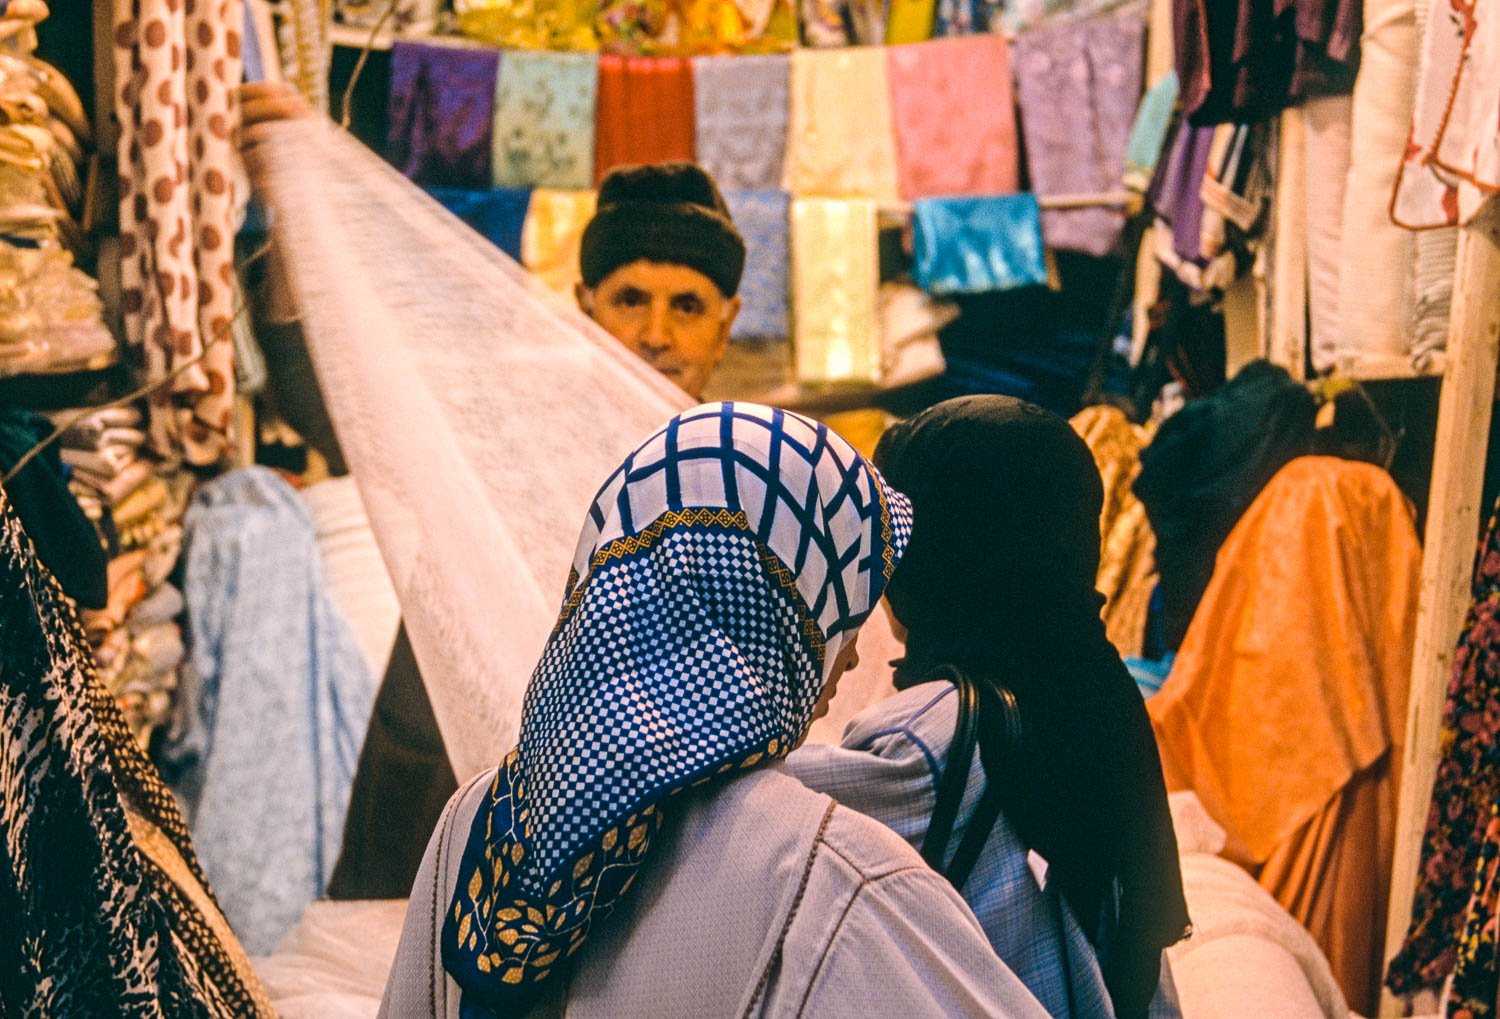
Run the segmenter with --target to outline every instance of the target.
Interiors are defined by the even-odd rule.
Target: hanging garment
[[[1168,72],[1162,80],[1150,88],[1143,97],[1137,111],[1126,146],[1124,184],[1132,190],[1144,193],[1149,186],[1167,140],[1178,95],[1178,84],[1175,72]]]
[[[1140,455],[1148,440],[1143,428],[1132,424],[1120,409],[1102,405],[1085,408],[1069,422],[1088,444],[1104,484],[1104,506],[1101,518],[1102,552],[1096,586],[1105,599],[1103,614],[1107,635],[1122,657],[1141,655],[1150,601],[1157,582],[1154,559],[1155,539],[1143,504],[1131,489],[1141,469]]]
[[[1201,185],[1205,175],[1215,130],[1182,123],[1171,143],[1166,159],[1160,166],[1147,198],[1161,222],[1170,227],[1157,242],[1169,241],[1171,250],[1180,261],[1202,265],[1205,261],[1201,252],[1203,206]]]
[[[268,468],[247,468],[224,475],[200,489],[187,516],[185,594],[189,606],[192,682],[183,733],[170,750],[184,772],[179,785],[188,807],[204,866],[232,923],[252,952],[268,953],[325,886],[337,855],[353,772],[374,698],[375,684],[354,634],[337,612],[323,587],[321,561],[306,508],[286,483]]]
[[[1160,577],[1161,619],[1167,651],[1178,649],[1213,574],[1215,557],[1245,511],[1282,466],[1311,450],[1316,407],[1312,395],[1279,367],[1255,361],[1210,396],[1194,400],[1165,421],[1141,455],[1141,470],[1133,489],[1144,504],[1157,540],[1155,558]]]
[[[1350,179],[1352,100],[1347,95],[1311,99],[1300,108],[1304,126],[1303,176],[1306,191],[1301,199],[1305,215],[1306,283],[1306,315],[1312,366],[1319,373],[1329,372],[1336,366],[1341,330],[1340,307],[1345,235],[1344,212]]]
[[[516,50],[505,53],[498,76],[493,129],[492,182],[496,187],[525,188],[588,189],[594,181],[596,104],[598,85],[598,62],[595,54],[538,52]]]
[[[165,456],[181,453],[193,464],[215,464],[226,454],[235,398],[230,324],[235,311],[233,254],[237,114],[233,92],[242,79],[239,0],[199,3],[190,8],[170,0],[134,0],[115,5],[114,57],[120,177],[121,295],[127,342],[144,351],[147,376],[158,380],[201,358],[153,398],[151,429],[154,443]],[[182,61],[185,48],[194,59]]]
[[[886,48],[900,192],[906,201],[939,196],[1004,194],[1016,191],[1019,185],[1018,147],[1008,44],[1001,35],[987,35]]]
[[[875,202],[867,199],[797,198],[791,204],[791,260],[793,311],[794,364],[798,379],[803,382],[876,381],[880,371],[880,340],[877,327],[878,284],[878,234]]]
[[[1500,510],[1497,506],[1478,554],[1471,586],[1471,602],[1450,671],[1442,724],[1441,755],[1427,818],[1412,917],[1404,942],[1390,964],[1385,981],[1394,993],[1408,996],[1426,989],[1438,992],[1454,969],[1456,960],[1472,950],[1464,931],[1478,889],[1489,886],[1487,875],[1476,885],[1479,871],[1490,866],[1492,810],[1500,800],[1500,671],[1500,542]],[[1482,968],[1489,971],[1488,1008],[1493,1013],[1497,983],[1492,955]],[[1486,906],[1493,913],[1493,898]]]
[[[0,1010],[9,1015],[266,1016],[274,1014],[246,957],[213,902],[175,802],[127,728],[113,700],[100,685],[77,616],[52,575],[41,565],[9,501],[0,493],[0,757],[9,763],[0,772],[0,820],[8,874],[0,888]]]
[[[974,294],[1047,284],[1048,277],[1043,250],[1042,216],[1035,196],[1028,193],[986,198],[925,199],[915,203],[913,216],[914,258],[913,275],[919,286],[936,295]]]
[[[889,201],[897,199],[899,191],[886,60],[883,48],[864,47],[836,50],[798,49],[791,56],[791,102],[784,188],[797,196],[855,196]]]
[[[417,183],[482,189],[492,184],[496,91],[500,54],[493,50],[431,45],[398,41],[392,50],[388,114],[387,159]]]
[[[694,160],[694,117],[695,111],[692,61],[675,57],[626,57],[607,55],[599,57],[595,165],[595,183],[600,182],[608,171],[617,166]]]
[[[693,61],[696,160],[715,180],[721,191],[769,191],[781,188],[787,140],[790,62],[786,55],[699,57]]]
[[[1146,703],[1157,732],[1169,789],[1192,789],[1229,836],[1224,855],[1244,866],[1318,941],[1355,1013],[1374,1011],[1393,847],[1397,781],[1403,744],[1421,555],[1409,503],[1387,474],[1371,464],[1309,456],[1291,463],[1269,484],[1224,545],[1210,586],[1163,690]]]
[[[520,262],[550,289],[571,299],[574,286],[581,278],[579,264],[582,234],[595,212],[597,199],[594,191],[552,191],[543,189],[532,193],[523,225]]]
[[[521,255],[523,232],[531,200],[531,191],[519,188],[500,188],[481,190],[440,187],[428,187],[427,192],[442,205],[511,257],[519,259]]]
[[[1339,370],[1358,379],[1412,375],[1409,354],[1409,329],[1414,301],[1412,268],[1415,250],[1413,234],[1392,222],[1391,199],[1410,138],[1419,47],[1413,0],[1365,0],[1361,67],[1354,93],[1350,135],[1351,159],[1343,213],[1343,244],[1340,273],[1339,330],[1335,364]]]
[[[1117,191],[1123,178],[1129,133],[1142,88],[1141,74],[1144,39],[1144,8],[1133,2],[1113,12],[1088,20],[1050,24],[1027,32],[1017,37],[1015,67],[1030,183],[1038,195],[1099,195]],[[1125,222],[1124,211],[1098,206],[1044,212],[1043,230],[1048,246],[1102,257],[1117,253]]]
[[[785,338],[789,336],[790,196],[783,191],[729,191],[724,196],[734,224],[744,241],[746,249],[745,271],[737,293],[743,303],[731,330],[731,338]]]
[[[1410,137],[1396,181],[1392,214],[1396,222],[1414,229],[1469,222],[1500,188],[1500,146],[1496,137],[1500,116],[1500,12],[1479,0],[1428,3],[1421,38],[1420,72],[1417,78]]]

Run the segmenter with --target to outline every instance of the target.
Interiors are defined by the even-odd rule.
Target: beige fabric
[[[1370,378],[1410,376],[1413,372],[1408,357],[1407,330],[1412,319],[1414,237],[1391,220],[1390,201],[1409,137],[1418,59],[1418,37],[1413,0],[1365,0],[1360,69],[1353,99],[1350,144],[1350,166],[1343,213],[1343,246],[1336,365],[1351,376]]]
[[[353,476],[344,476],[311,485],[299,493],[309,513],[324,568],[325,586],[337,609],[351,627],[374,676],[384,676],[402,613]]]
[[[1291,107],[1281,115],[1272,230],[1270,242],[1271,262],[1268,358],[1299,379],[1305,376],[1308,345],[1308,210],[1306,167],[1306,133],[1303,110]]]
[[[733,1017],[738,1016],[982,1016],[1045,1017],[1046,1013],[991,950],[972,914],[949,884],[926,867],[914,851],[887,828],[815,794],[779,769],[766,767],[710,791],[682,807],[621,912],[602,925],[579,956],[563,1001],[551,1002],[565,1016]],[[443,815],[416,881],[402,938],[380,1014],[393,1019],[456,1018],[459,992],[442,970],[437,936],[471,820],[493,775],[487,773],[458,791]],[[781,960],[757,993],[784,929]]]
[[[1326,371],[1334,367],[1341,337],[1340,301],[1345,208],[1350,173],[1352,100],[1347,95],[1310,100],[1303,105],[1304,143],[1303,200],[1305,204],[1307,299],[1312,365],[1318,372]],[[1294,193],[1288,197],[1288,205],[1298,199]]]
[[[280,1019],[369,1019],[376,1014],[399,940],[407,908],[407,900],[322,901],[311,902],[298,925],[289,932],[272,955],[253,961]]]

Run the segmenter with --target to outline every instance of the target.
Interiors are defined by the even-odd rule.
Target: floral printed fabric
[[[704,57],[693,60],[697,161],[714,177],[722,191],[779,189],[786,148],[790,62],[785,55]]]
[[[235,90],[243,75],[239,27],[244,21],[240,0],[203,0],[187,6],[174,0],[133,0],[116,4],[114,46],[120,180],[121,276],[126,339],[144,351],[148,376],[158,380],[196,360],[152,400],[152,440],[163,454],[181,453],[195,464],[215,464],[226,454],[233,407],[234,379],[230,326],[234,308]]]
[[[1446,699],[1441,744],[1442,753],[1427,822],[1412,921],[1402,948],[1390,964],[1386,984],[1399,995],[1440,987],[1457,963],[1467,971],[1468,994],[1472,999],[1475,969],[1487,971],[1486,1006],[1472,1015],[1493,1015],[1497,985],[1493,939],[1497,893],[1492,872],[1498,827],[1492,813],[1500,797],[1500,510],[1498,506],[1478,561],[1473,586],[1473,602],[1455,655]],[[1489,946],[1482,958],[1469,930],[1478,915],[1490,916]]]
[[[792,274],[795,371],[800,382],[878,381],[881,367],[878,319],[878,236],[876,203],[869,199],[800,198],[792,202]]]
[[[392,52],[387,154],[390,161],[410,179],[425,184],[480,188],[491,185],[495,94],[500,59],[498,51],[397,42]]]
[[[732,191],[724,194],[732,219],[746,243],[745,272],[738,291],[743,306],[732,328],[732,338],[783,338],[789,335],[788,312],[789,216],[790,196],[781,191]]]
[[[498,75],[493,144],[493,182],[496,187],[579,189],[590,188],[593,178],[598,65],[595,54],[535,52],[517,50],[506,53]]]
[[[898,197],[895,148],[891,127],[891,112],[884,50],[879,47],[857,47],[837,50],[798,49],[791,57],[791,112],[785,181],[787,190],[797,195],[859,197],[891,200]]]
[[[1500,189],[1500,10],[1482,0],[1435,0],[1429,6],[1410,138],[1395,188],[1392,216],[1402,226],[1421,228],[1469,222]]]

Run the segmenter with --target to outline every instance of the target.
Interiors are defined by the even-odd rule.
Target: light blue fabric
[[[1142,192],[1148,188],[1165,144],[1179,90],[1177,74],[1173,71],[1145,93],[1142,99],[1127,143],[1124,181],[1127,186]]]
[[[1047,283],[1039,205],[1034,195],[1027,193],[999,196],[937,198],[918,201],[914,207],[915,260],[914,273],[917,284],[934,295],[966,294],[1007,290]]]
[[[1159,660],[1132,656],[1124,658],[1124,663],[1144,698],[1148,699],[1160,691],[1168,679],[1175,662],[1176,653],[1170,653]]]
[[[732,338],[784,338],[790,335],[788,305],[790,250],[789,220],[790,196],[782,191],[732,191],[725,194],[732,218],[746,245],[745,272],[738,291],[743,305],[732,329]]]
[[[957,721],[957,698],[952,684],[934,682],[910,688],[869,708],[850,721],[840,746],[807,744],[792,753],[785,764],[808,787],[885,824],[919,851],[927,831]],[[1061,1019],[1097,1019],[1114,1015],[1094,949],[1056,890],[1045,890],[1033,873],[1027,849],[1002,815],[994,827],[962,892],[998,955],[1052,1015]],[[950,843],[950,856],[957,851],[985,788],[985,774],[976,754]],[[1162,980],[1150,1012],[1153,1019],[1176,1019],[1180,1016],[1175,987],[1164,955]]]
[[[500,64],[494,110],[492,182],[496,187],[588,189],[594,184],[598,63],[596,54],[516,51],[506,51]]]
[[[167,752],[186,771],[177,783],[188,812],[199,859],[229,921],[251,955],[269,953],[323,889],[338,854],[351,782],[373,703],[376,684],[353,633],[324,590],[321,560],[310,517],[294,491],[273,470],[249,468],[228,473],[200,488],[185,518],[185,594],[188,606],[190,653],[181,731]]]

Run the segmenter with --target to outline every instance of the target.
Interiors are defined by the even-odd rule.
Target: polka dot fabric
[[[582,947],[593,924],[609,916],[643,864],[671,799],[683,790],[780,757],[803,741],[833,660],[877,603],[911,532],[911,508],[856,451],[823,426],[786,412],[748,404],[707,404],[675,418],[643,444],[605,483],[589,512],[559,618],[527,692],[518,747],[507,757],[472,828],[442,936],[445,967],[464,990],[464,1011],[518,1014],[530,1006],[556,964]]]
[[[202,354],[204,359],[177,378],[170,391],[162,390],[152,403],[152,436],[160,452],[182,454],[194,464],[214,464],[226,453],[233,406],[233,367],[228,325],[234,312],[233,223],[236,107],[235,90],[243,75],[239,26],[243,24],[242,0],[123,0],[115,6],[114,43],[121,193],[120,206],[123,308],[128,341],[142,350],[150,377],[160,378]]]

